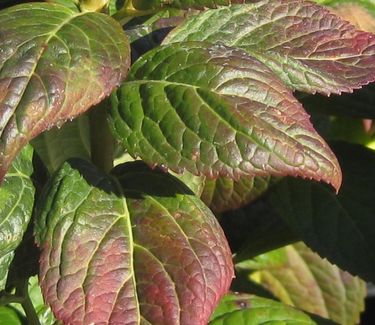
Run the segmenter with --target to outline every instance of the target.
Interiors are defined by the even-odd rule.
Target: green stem
[[[89,113],[90,125],[91,154],[92,162],[99,168],[108,173],[113,167],[114,140],[111,133],[107,120],[107,110],[109,106],[109,100],[104,100],[103,102],[91,109]]]
[[[37,315],[34,307],[28,293],[28,279],[25,279],[21,281],[16,285],[16,296],[21,297],[23,298],[21,304],[25,312],[28,322],[29,325],[41,325],[39,319]]]
[[[1,296],[0,297],[0,305],[7,305],[13,303],[17,303],[22,304],[24,300],[24,297],[19,296],[12,294],[5,294]]]

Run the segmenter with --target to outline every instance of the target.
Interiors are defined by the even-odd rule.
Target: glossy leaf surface
[[[220,177],[215,180],[206,179],[201,197],[204,202],[216,213],[221,213],[226,211],[240,208],[256,199],[267,190],[270,178],[268,177],[244,177],[237,181],[229,178]]]
[[[158,165],[180,173],[185,169],[196,175],[203,175],[213,178],[223,176],[237,179],[241,176],[291,175],[317,179],[330,183],[337,189],[341,182],[341,172],[336,159],[325,142],[315,131],[309,121],[309,117],[292,94],[270,70],[259,61],[248,56],[242,51],[219,45],[211,45],[199,42],[178,43],[154,49],[135,62],[127,80],[112,97],[111,123],[115,134],[130,154],[134,157],[140,157],[150,165]]]
[[[256,257],[253,261],[243,262],[242,267],[247,267],[257,271],[252,274],[252,278],[272,292],[275,296],[283,302],[317,315],[330,319],[342,325],[353,325],[359,323],[360,314],[364,308],[364,299],[366,295],[366,286],[365,282],[339,269],[314,253],[302,243],[297,243]]]
[[[25,4],[9,8],[0,12],[0,112],[0,179],[4,176],[9,165],[19,150],[30,140],[42,132],[55,126],[61,126],[67,119],[72,119],[103,99],[122,81],[126,74],[130,63],[129,44],[119,24],[106,15],[97,13],[79,13],[61,5],[37,3],[39,4]]]
[[[209,325],[227,325],[231,324],[242,325],[259,325],[264,324],[277,325],[281,324],[290,325],[299,325],[303,324],[308,325],[316,325],[317,323],[304,313],[282,303],[269,299],[267,299],[247,294],[229,294],[223,298],[213,315]]]
[[[286,1],[282,0],[263,0],[252,4],[237,6],[225,7],[215,10],[206,11],[182,24],[171,33],[165,42],[198,41],[204,41],[214,43],[220,42],[228,46],[241,48],[268,66],[292,89],[312,93],[318,92],[327,95],[334,93],[349,92],[375,80],[375,36],[369,33],[358,31],[347,22],[334,15],[327,9],[307,1],[297,0]]]
[[[336,144],[334,148],[342,166],[345,177],[342,188],[337,196],[325,187],[318,184],[292,179],[284,179],[271,189],[271,203],[276,210],[309,247],[341,268],[370,281],[375,281],[375,223],[374,219],[375,209],[375,189],[373,185],[375,181],[375,175],[371,172],[375,163],[375,152],[358,145],[342,144]]]
[[[223,233],[212,213],[191,191],[175,178],[159,172],[153,172],[138,163],[120,167],[114,172],[123,188],[117,182],[100,173],[88,163],[75,161],[64,164],[46,191],[46,199],[41,207],[42,212],[37,225],[37,235],[42,251],[40,279],[44,298],[50,304],[56,316],[67,324],[89,324],[100,322],[108,324],[189,324],[205,325],[221,296],[227,291],[233,275],[231,255]]]
[[[32,162],[32,148],[28,145],[20,153],[13,163],[0,189],[0,290],[4,289],[5,282],[8,268],[12,260],[13,253],[21,241],[31,217],[34,202],[34,187],[30,177],[33,171]]]

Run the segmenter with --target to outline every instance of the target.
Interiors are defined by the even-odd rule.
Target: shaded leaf
[[[220,42],[228,46],[241,48],[268,66],[292,89],[312,93],[318,92],[327,95],[334,93],[349,92],[375,80],[375,36],[369,33],[358,31],[347,22],[334,15],[327,9],[307,1],[297,0],[262,0],[252,4],[226,7],[206,11],[189,20],[172,31],[165,41],[166,43],[186,41],[204,41],[214,43]]]
[[[302,243],[297,243],[256,257],[253,261],[243,262],[241,266],[257,271],[252,274],[252,278],[264,286],[283,302],[312,313],[331,319],[336,322],[343,325],[353,325],[359,323],[360,314],[364,307],[364,299],[366,295],[366,284],[361,280],[339,269],[314,253]]]
[[[339,188],[341,181],[341,172],[336,159],[325,142],[315,131],[309,121],[309,117],[298,102],[269,69],[257,60],[247,56],[243,51],[233,49],[220,45],[209,45],[199,42],[167,45],[150,51],[135,63],[127,80],[112,97],[112,109],[110,113],[111,125],[118,139],[133,157],[140,157],[150,165],[158,165],[180,173],[185,169],[196,175],[203,175],[213,178],[223,176],[237,179],[241,176],[293,175],[323,180]]]
[[[118,23],[106,15],[97,13],[78,13],[62,5],[37,3],[39,4],[25,4],[9,8],[0,12],[0,108],[1,112],[0,133],[0,179],[3,177],[10,163],[17,153],[28,141],[47,129],[62,125],[67,119],[72,119],[103,99],[119,84],[126,74],[130,63],[129,46],[127,39]]]
[[[202,201],[216,213],[221,213],[226,211],[240,208],[256,199],[267,190],[270,178],[271,177],[243,177],[236,181],[229,178],[221,177],[214,180],[206,179],[201,197]]]
[[[175,178],[160,172],[151,171],[142,164],[136,162],[117,167],[114,172],[120,183],[107,177],[86,162],[75,161],[64,164],[45,192],[46,198],[41,203],[41,214],[37,223],[37,237],[42,249],[41,270],[40,275],[42,291],[45,299],[51,306],[57,318],[63,320],[65,324],[89,324],[96,322],[123,324],[160,324],[205,325],[221,296],[227,291],[233,275],[231,256],[224,235],[215,218],[209,210],[186,186]]]
[[[30,177],[33,171],[32,164],[32,147],[26,146],[14,161],[0,188],[0,278],[0,290],[4,289],[8,268],[14,255],[14,250],[18,247],[27,228],[32,213],[35,189]]]
[[[73,120],[75,121],[68,122],[61,128],[54,128],[41,134],[32,141],[32,145],[48,169],[51,174],[58,169],[67,159],[75,157],[90,160],[90,137],[88,115],[83,115]]]
[[[250,259],[256,256],[292,243],[299,241],[300,239],[263,196],[257,200],[249,204],[242,208],[232,211],[226,213],[221,216],[220,221],[232,250],[235,254],[234,259],[235,263]]]
[[[375,109],[374,105],[375,101],[375,84],[371,84],[351,94],[334,95],[328,98],[320,95],[310,95],[299,98],[305,108],[310,112],[316,112],[333,115],[342,116],[342,115],[355,117],[375,119]]]
[[[318,324],[306,314],[282,303],[269,299],[267,299],[247,294],[231,294],[224,297],[215,311],[211,319],[210,325],[224,325],[228,324],[245,325],[251,324],[252,325],[268,324],[273,325],[283,324],[290,325],[298,325],[303,324],[310,325],[314,325]]]
[[[341,143],[333,146],[342,166],[345,177],[342,188],[337,196],[325,187],[319,184],[292,179],[284,179],[270,190],[270,203],[289,225],[302,239],[307,245],[322,256],[326,257],[341,268],[370,281],[375,281],[375,223],[374,219],[375,209],[375,175],[372,171],[375,164],[375,154],[372,150],[356,145]]]

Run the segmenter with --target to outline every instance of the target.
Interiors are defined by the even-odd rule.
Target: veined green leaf
[[[291,175],[323,180],[338,189],[341,182],[341,171],[336,159],[325,142],[315,131],[302,107],[292,94],[270,70],[259,61],[248,56],[245,52],[220,45],[211,45],[199,42],[189,42],[164,46],[150,51],[133,65],[128,79],[112,97],[112,108],[110,112],[111,125],[116,136],[133,157],[140,157],[149,164],[156,165],[180,172],[185,169],[196,175],[203,175],[213,178],[221,176],[237,179],[241,176]]]
[[[308,312],[313,313],[332,320],[343,325],[353,325],[359,323],[360,314],[364,308],[364,299],[366,295],[366,286],[365,282],[339,269],[314,253],[302,243],[297,243],[256,257],[253,261],[243,262],[239,266],[256,270],[251,277],[270,291],[283,302],[291,305]]]
[[[130,65],[129,43],[119,24],[107,15],[96,13],[79,13],[61,5],[49,3],[32,3],[19,5],[0,11],[0,168],[0,179],[2,179],[15,155],[28,141],[42,132],[55,126],[60,126],[67,120],[75,117],[103,99],[120,83],[125,76]]]
[[[288,325],[317,325],[318,323],[302,312],[284,304],[279,302],[247,294],[229,294],[223,298],[219,305],[212,316],[211,321],[208,325],[224,325],[228,324],[243,325],[260,325],[262,324],[277,325],[283,324]]]
[[[117,167],[114,172],[115,180],[101,173],[87,162],[73,161],[64,164],[49,185],[42,200],[36,229],[37,239],[42,249],[40,280],[44,298],[50,304],[55,315],[66,324],[88,324],[101,322],[112,324],[157,324],[206,325],[213,310],[221,297],[228,290],[233,274],[231,255],[224,234],[212,213],[186,186],[175,178],[160,172],[152,171],[139,162],[130,163]]]
[[[327,9],[307,1],[299,0],[263,0],[247,5],[224,7],[214,10],[205,11],[182,24],[169,34],[164,43],[188,41],[204,41],[214,43],[222,43],[228,46],[241,48],[268,66],[292,89],[312,93],[318,92],[327,95],[334,93],[349,92],[375,80],[375,35],[366,32],[358,31],[347,22],[334,15]]]
[[[9,266],[12,260],[14,251],[20,243],[25,232],[31,216],[34,203],[34,196],[35,190],[30,177],[33,171],[32,164],[32,148],[27,145],[20,153],[11,166],[0,189],[0,290],[4,289]]]
[[[203,191],[200,198],[216,213],[221,213],[226,211],[240,208],[256,199],[267,190],[270,179],[270,177],[245,177],[241,178],[237,181],[230,178],[220,177],[215,180],[205,179]]]
[[[375,281],[375,189],[373,185],[375,181],[375,175],[371,172],[375,163],[375,152],[358,145],[338,143],[333,146],[340,161],[345,177],[342,188],[337,196],[325,187],[319,184],[292,179],[284,179],[274,186],[269,193],[270,197],[270,203],[274,208],[309,247],[341,268],[370,281]]]

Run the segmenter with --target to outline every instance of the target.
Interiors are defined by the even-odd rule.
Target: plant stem
[[[105,100],[90,110],[89,116],[90,124],[91,155],[92,161],[96,166],[102,170],[107,173],[113,168],[113,164],[114,142],[107,120],[107,111],[109,104],[108,100]]]
[[[13,294],[5,294],[1,296],[0,297],[0,305],[7,305],[11,303],[17,303],[22,304],[22,303],[24,300],[24,298]]]
[[[33,305],[28,293],[28,279],[22,279],[16,286],[16,296],[21,297],[23,298],[21,304],[25,312],[28,322],[29,325],[41,325],[40,322]]]

